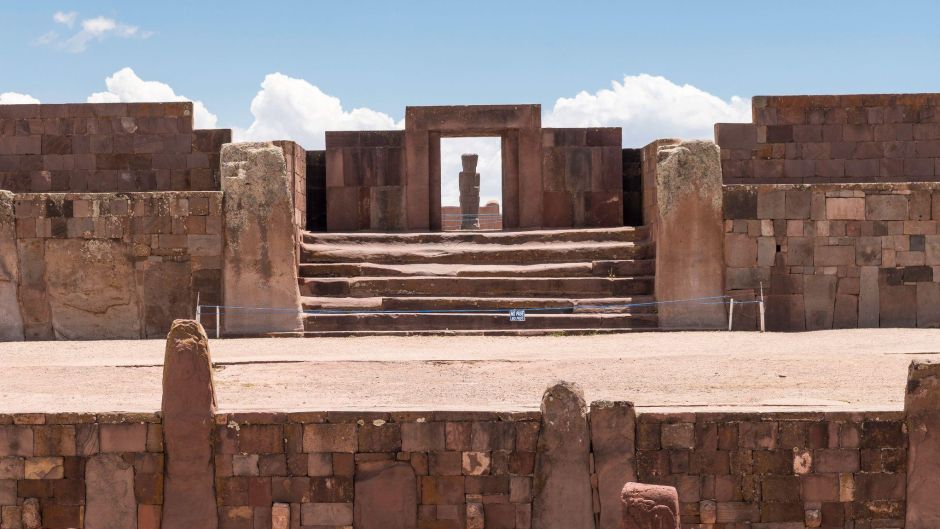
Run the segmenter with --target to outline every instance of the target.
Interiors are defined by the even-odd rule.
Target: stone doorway
[[[502,229],[503,179],[501,148],[501,140],[497,137],[441,138],[440,172],[441,176],[441,231],[489,231]]]

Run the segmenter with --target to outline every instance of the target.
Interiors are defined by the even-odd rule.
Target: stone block
[[[858,304],[858,296],[850,295],[836,294],[835,307],[833,318],[833,328],[840,329],[857,328],[859,323]]]
[[[734,233],[728,233],[724,235],[724,261],[728,266],[745,268],[757,266],[758,261],[758,239],[750,237],[746,234]]]
[[[826,198],[826,218],[829,220],[865,220],[865,199],[861,198]]]
[[[142,423],[137,423],[133,424],[102,424],[99,426],[100,432],[100,450],[104,453],[141,452],[146,452],[147,425]]]
[[[723,213],[724,219],[753,219],[757,218],[757,192],[754,188],[739,186],[725,187],[723,199]],[[937,199],[938,211],[940,211],[940,199]]]
[[[415,474],[410,464],[381,461],[361,463],[357,469],[355,481],[354,524],[356,528],[369,529],[417,529],[417,510],[418,500],[416,496],[417,486]]]
[[[301,524],[304,526],[352,526],[354,522],[354,511],[352,503],[304,503],[301,507]]]
[[[750,123],[719,123],[715,125],[715,133],[716,143],[723,149],[742,149],[747,150],[754,149],[757,145],[757,127]]]
[[[441,422],[416,422],[414,423],[404,423],[401,428],[402,440],[402,450],[406,452],[433,451],[443,451],[445,448],[445,423]]]
[[[621,527],[625,528],[648,529],[680,529],[679,496],[675,488],[667,486],[642,484],[638,483],[627,483],[623,489],[621,497],[622,506]]]
[[[805,317],[804,300],[802,294],[792,294],[788,295],[769,295],[765,296],[766,308],[766,316],[767,330],[774,331],[800,331],[805,330]]]
[[[862,266],[860,270],[859,318],[858,323],[860,328],[875,328],[879,327],[880,311],[879,268],[872,266]]]
[[[908,200],[906,195],[870,195],[865,198],[865,216],[870,220],[907,220],[909,217]]]
[[[832,329],[836,295],[837,277],[822,275],[805,275],[804,280],[804,306],[806,317],[806,330]]]
[[[785,206],[786,192],[782,190],[768,189],[760,188],[757,194],[757,218],[762,219],[781,219],[786,218],[786,210]]]
[[[18,289],[19,277],[16,240],[16,222],[14,216],[14,194],[6,191],[0,191],[0,341],[18,341],[24,339],[23,319],[20,312],[18,297]]]
[[[916,327],[917,322],[916,313],[916,287],[912,285],[882,285],[879,293],[880,307],[880,327]]]
[[[133,466],[116,454],[102,454],[90,457],[85,468],[86,502],[84,527],[88,529],[138,529],[138,512],[135,494]]]
[[[849,266],[855,264],[856,256],[855,248],[851,246],[816,246],[814,249],[814,260],[813,262],[815,266]]]
[[[591,439],[595,472],[597,476],[597,499],[600,509],[598,529],[618,529],[620,525],[621,505],[620,495],[626,483],[637,480],[634,456],[635,448],[636,416],[632,403],[626,402],[594,401],[591,405],[590,419]],[[523,501],[530,501],[530,481],[526,478],[522,478],[525,491]],[[520,493],[516,488],[517,479],[513,477],[511,496],[519,497]]]
[[[940,283],[917,283],[916,288],[917,318],[917,327],[926,327],[933,328],[940,327]]]
[[[855,264],[859,266],[880,266],[882,262],[882,242],[881,237],[872,237],[866,236],[857,238],[855,247],[856,253],[856,257]]]
[[[357,432],[355,423],[342,423],[338,424],[305,424],[303,432],[303,452],[332,452],[355,453],[358,447],[357,442]]]

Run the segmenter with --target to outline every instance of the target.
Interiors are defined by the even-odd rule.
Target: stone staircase
[[[318,336],[425,334],[530,334],[615,332],[656,329],[657,325],[655,306],[614,307],[610,306],[653,302],[654,249],[646,228],[620,228],[497,232],[379,233],[304,233],[301,250],[300,287],[304,309],[323,312],[305,315],[305,335]],[[510,321],[507,311],[514,308],[527,309],[524,322]]]

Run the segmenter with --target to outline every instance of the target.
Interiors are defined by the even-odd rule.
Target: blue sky
[[[940,2],[794,1],[772,4],[749,2],[570,2],[515,0],[461,2],[419,1],[246,2],[0,1],[0,102],[12,102],[7,93],[24,94],[44,102],[125,101],[186,96],[197,101],[197,125],[235,128],[236,139],[292,138],[311,148],[322,147],[322,130],[400,127],[405,105],[496,103],[542,103],[544,124],[559,126],[623,126],[625,146],[638,146],[662,136],[709,137],[713,122],[748,120],[748,97],[760,94],[812,93],[939,92]]]

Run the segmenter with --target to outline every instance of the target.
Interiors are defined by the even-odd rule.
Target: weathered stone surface
[[[39,502],[37,498],[28,498],[24,500],[22,507],[22,525],[23,529],[41,529],[42,525],[42,520]]]
[[[879,328],[880,298],[878,279],[878,268],[873,266],[865,266],[860,268],[860,285],[858,326],[861,328]]]
[[[191,320],[176,320],[168,334],[164,362],[162,415],[166,465],[164,483],[164,502],[162,524],[163,529],[213,529],[218,527],[213,462],[213,446],[212,435],[214,424],[215,399],[208,339],[201,325]]]
[[[916,288],[917,312],[917,327],[923,327],[935,328],[940,327],[940,283],[934,283],[917,283]]]
[[[631,481],[636,481],[635,454],[636,417],[633,402],[596,401],[591,404],[590,425],[592,446],[600,507],[599,529],[619,529],[621,517],[621,493],[625,484]]]
[[[18,341],[24,339],[23,321],[20,312],[17,291],[19,276],[17,257],[15,220],[13,209],[13,193],[6,191],[0,191],[0,341]]]
[[[543,529],[594,529],[593,504],[590,471],[590,438],[586,406],[581,388],[574,383],[558,382],[548,388],[543,395],[541,404],[542,427],[538,442],[533,489],[534,494],[532,518],[532,527]]]
[[[656,188],[658,223],[656,238],[657,248],[655,293],[658,300],[677,300],[724,295],[724,238],[722,212],[722,188],[720,158],[717,145],[706,141],[691,141],[659,146],[657,151]],[[664,328],[720,328],[726,320],[722,305],[673,303],[659,306],[659,325]],[[756,262],[757,253],[755,244],[753,256]]]
[[[45,266],[48,298],[55,336],[60,339],[125,339],[142,337],[140,302],[137,295],[134,263],[125,246],[117,241],[95,239],[91,240],[70,239],[66,240],[47,240],[45,244]]]
[[[416,479],[414,469],[410,463],[386,461],[361,462],[357,467],[355,479],[354,526],[358,529],[415,529],[417,525],[417,516]]]
[[[133,466],[117,454],[99,454],[88,459],[85,470],[86,502],[85,525],[86,529],[137,529],[137,503],[135,495]]]
[[[680,529],[679,503],[676,489],[668,486],[651,485],[636,483],[627,483],[622,491],[622,529]]]
[[[910,529],[933,529],[940,526],[940,503],[936,499],[940,491],[940,443],[937,438],[940,431],[940,364],[914,361],[910,364],[905,400],[905,410],[908,434],[907,479],[906,499],[907,503],[905,528]]]
[[[806,330],[819,330],[832,328],[836,294],[837,277],[825,275],[805,275],[804,280],[804,306],[806,317]]]
[[[272,508],[271,521],[271,529],[289,529],[290,525],[290,505],[283,503],[275,503]]]
[[[223,304],[230,306],[255,307],[278,310],[227,311],[223,318],[225,332],[235,334],[253,334],[280,331],[296,331],[302,329],[300,297],[297,279],[298,248],[298,229],[293,220],[291,181],[282,149],[270,143],[239,143],[223,145],[221,155],[225,246],[223,252]]]

